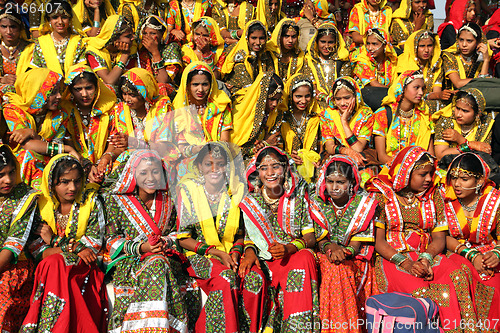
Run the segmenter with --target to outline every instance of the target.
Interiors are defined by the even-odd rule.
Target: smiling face
[[[47,111],[55,111],[58,109],[60,101],[61,101],[61,92],[63,88],[63,84],[62,80],[58,82],[58,83],[53,89],[52,93],[48,96],[47,101],[44,107]]]
[[[248,37],[248,41],[249,49],[252,51],[257,52],[261,51],[266,41],[265,32],[264,30],[254,30]]]
[[[134,173],[136,184],[140,191],[142,191],[148,194],[154,194],[157,190],[164,189],[166,186],[165,180],[163,176],[163,169],[161,164],[159,160],[152,158],[148,158],[141,161],[137,166]]]
[[[343,114],[344,112],[348,111],[351,104],[355,102],[355,97],[354,93],[351,92],[345,88],[341,88],[335,93],[334,100],[335,104],[338,108],[341,113]]]
[[[211,185],[215,188],[219,188],[226,181],[225,177],[227,168],[227,163],[226,159],[222,156],[214,158],[211,152],[205,155],[201,163],[198,164],[198,168],[204,177],[206,183]]]
[[[68,29],[70,25],[71,18],[68,16],[64,14],[55,14],[49,17],[49,22],[54,32],[55,32],[62,36],[66,36],[70,34],[69,33]]]
[[[81,189],[83,185],[83,178],[80,172],[77,168],[73,168],[68,171],[62,174],[59,178],[58,183],[54,187],[55,196],[61,204],[73,203]]]
[[[92,105],[96,96],[96,86],[91,82],[84,78],[78,80],[75,84],[71,86],[70,90],[75,102],[80,106],[87,107]]]
[[[265,156],[257,169],[258,170],[259,178],[262,183],[266,189],[272,193],[280,193],[282,192],[285,179],[285,167],[279,160],[277,155],[273,153],[270,153]]]
[[[312,89],[307,85],[302,85],[292,92],[293,109],[298,110],[304,112],[306,111],[312,99]]]
[[[414,13],[423,13],[427,8],[427,0],[413,0],[411,1],[412,11]]]
[[[191,81],[188,86],[191,96],[196,102],[201,103],[205,103],[210,92],[211,83],[206,75],[202,74],[197,74],[192,77]]]

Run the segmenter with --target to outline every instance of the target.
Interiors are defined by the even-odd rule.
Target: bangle
[[[137,242],[137,246],[136,249],[135,249],[138,256],[141,257],[141,247],[143,243],[144,245],[144,241],[142,239],[138,244]]]
[[[197,242],[194,248],[193,252],[194,252],[198,254],[200,254],[199,251],[200,253],[199,249],[200,251],[201,246],[203,246],[203,243],[201,242]]]
[[[76,245],[76,246],[73,251],[73,253],[77,254],[86,249],[87,247],[81,243],[79,241]]]
[[[325,249],[327,246],[332,244],[332,242],[328,241],[327,241],[323,243],[320,248],[321,253],[325,254]]]
[[[122,69],[123,70],[125,70],[126,66],[122,61],[118,61],[116,64],[116,66]]]
[[[64,152],[64,144],[60,143],[58,145],[59,154],[63,154]]]
[[[464,244],[460,243],[455,247],[455,248],[453,252],[455,253],[459,253],[458,249],[462,246],[466,246]]]
[[[114,161],[116,158],[116,154],[115,154],[112,152],[106,152],[101,156],[101,160],[104,156],[108,155],[110,156],[112,161]]]
[[[354,145],[354,144],[359,141],[358,140],[357,138],[354,134],[352,135],[346,139],[346,140],[349,145],[350,146]]]
[[[232,39],[240,40],[239,39],[241,38],[238,35],[238,31],[236,30],[230,30],[230,34]]]
[[[397,266],[400,266],[403,262],[407,260],[408,258],[402,254],[398,252],[391,257],[389,261],[393,263]]]
[[[137,143],[136,149],[148,149],[150,148],[149,143],[143,140],[139,140],[138,138]]]
[[[161,60],[157,62],[152,62],[152,68],[156,70],[159,70],[165,67],[166,67],[165,61]]]
[[[93,27],[96,28],[100,28],[100,22],[98,21],[93,21]]]
[[[472,151],[469,145],[469,143],[467,139],[466,142],[462,144],[460,144],[457,148],[461,153],[470,152]]]
[[[258,252],[258,251],[257,247],[253,244],[246,244],[244,250],[245,253],[247,249],[253,249],[254,253],[257,254]]]
[[[339,145],[337,145],[334,150],[335,155],[336,154],[340,154],[340,150],[341,146]]]
[[[208,252],[212,249],[216,247],[213,245],[208,246],[209,245],[204,245],[208,247],[206,247],[204,255],[208,255]]]
[[[297,249],[297,251],[299,251],[306,248],[306,244],[304,240],[299,238],[300,239],[297,239],[293,240],[290,244],[294,245]]]
[[[354,247],[352,246],[345,246],[345,250],[346,249],[350,252],[352,253],[349,255],[354,256],[356,252],[356,251]]]
[[[431,254],[427,252],[425,252],[421,253],[418,257],[418,260],[424,259],[428,260],[431,266],[434,264],[434,260],[432,255]]]

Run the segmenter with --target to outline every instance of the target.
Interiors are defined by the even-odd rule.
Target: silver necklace
[[[477,197],[475,201],[475,203],[470,206],[466,206],[463,202],[461,198],[458,198],[458,200],[463,209],[468,212],[472,212],[476,210],[479,201],[479,197]]]

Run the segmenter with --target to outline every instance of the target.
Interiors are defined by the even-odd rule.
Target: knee
[[[265,285],[265,278],[262,271],[256,269],[252,269],[245,277],[243,286],[244,290],[248,291],[256,295],[260,293]]]
[[[236,278],[237,277],[235,272],[234,271],[230,269],[225,269],[227,270],[223,270],[219,275],[218,280],[225,283],[225,284],[229,285],[231,289],[237,289]]]

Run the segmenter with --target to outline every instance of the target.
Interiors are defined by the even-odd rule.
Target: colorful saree
[[[413,71],[406,71],[399,76],[389,89],[388,95],[382,100],[382,107],[377,110],[374,115],[373,135],[384,136],[386,140],[386,152],[389,157],[393,157],[404,148],[411,146],[418,146],[428,150],[433,128],[427,106],[422,102],[415,106],[413,115],[409,121],[403,122],[398,114],[399,108],[399,104],[403,96],[404,87],[412,80]],[[388,124],[388,112],[387,108],[389,108],[392,114],[392,119],[391,124]]]
[[[20,332],[61,331],[75,332],[79,331],[92,332],[101,332],[106,329],[108,303],[104,281],[104,275],[95,262],[88,266],[76,253],[63,249],[64,245],[71,244],[71,240],[75,241],[78,246],[91,250],[96,254],[100,251],[104,241],[105,221],[104,206],[101,199],[93,189],[81,187],[68,215],[64,216],[58,212],[59,202],[54,194],[53,183],[54,170],[59,162],[69,161],[75,164],[79,163],[77,159],[68,154],[61,154],[52,158],[43,173],[42,186],[42,194],[39,199],[36,220],[38,224],[33,228],[45,223],[51,228],[53,234],[60,237],[59,245],[46,244],[40,235],[29,246],[31,254],[40,261],[35,272],[35,287],[32,292],[30,308]],[[61,252],[50,255],[42,260],[43,252],[52,247],[61,249]]]
[[[76,4],[73,6],[73,10],[74,14],[82,26],[82,30],[85,34],[93,27],[94,21],[94,11],[85,5],[85,0],[77,0]],[[99,7],[100,21],[100,26],[104,25],[105,22],[108,17],[116,14],[115,10],[112,5],[110,0],[105,0],[101,2]]]
[[[366,32],[370,29],[375,28],[382,29],[388,31],[390,27],[392,19],[392,9],[386,5],[387,0],[382,0],[379,5],[380,10],[376,16],[372,16],[369,9],[368,10],[367,0],[361,0],[361,2],[355,4],[350,13],[349,18],[348,32],[358,32],[361,36],[365,36]]]
[[[116,102],[116,97],[112,91],[98,78],[98,85],[96,88],[95,97],[89,119],[83,119],[76,104],[69,97],[61,102],[61,106],[70,117],[67,126],[68,131],[71,135],[72,141],[77,152],[94,164],[101,158],[106,149],[108,136],[110,136],[113,128],[113,122],[111,113]],[[83,73],[90,73],[95,75],[91,68],[86,66],[75,65],[69,69],[65,83],[68,86]]]
[[[390,28],[391,42],[394,46],[403,49],[407,43],[405,43],[409,38],[415,31],[416,33],[414,23],[411,21],[412,17],[412,0],[402,0],[400,6],[398,9],[394,11]],[[432,12],[428,9],[426,9],[423,14],[425,15],[425,21],[420,30],[434,31],[434,23],[433,16]]]
[[[338,264],[330,262],[325,254],[318,252],[321,276],[321,282],[319,290],[320,300],[320,318],[322,323],[329,323],[322,326],[322,332],[363,332],[357,324],[365,319],[364,305],[367,298],[378,293],[376,286],[372,259],[374,236],[372,220],[374,216],[377,205],[374,194],[365,192],[360,186],[361,182],[361,176],[357,169],[356,163],[349,157],[342,155],[334,155],[322,167],[319,178],[316,184],[316,190],[311,199],[311,206],[315,206],[314,212],[311,216],[321,229],[328,231],[328,241],[343,246],[348,246],[352,240],[362,242],[359,254]],[[341,215],[337,215],[331,199],[326,190],[326,179],[328,166],[337,161],[347,163],[352,168],[355,181],[351,196]]]
[[[45,112],[44,107],[47,102],[48,98],[52,93],[54,89],[58,89],[62,76],[45,68],[33,69],[21,75],[15,82],[16,93],[7,93],[8,102],[4,107],[3,114],[8,127],[10,131],[27,128],[35,130],[42,139],[49,142],[62,142],[66,134],[66,125],[68,120],[68,116],[62,108],[55,111]],[[41,183],[42,173],[45,166],[49,162],[49,157],[23,148],[19,146],[12,149],[21,166],[20,170],[23,181],[35,188],[39,188]]]
[[[292,164],[285,165],[285,193],[279,200],[278,212],[274,213],[263,198],[260,189],[262,185],[259,178],[256,162],[261,150],[254,157],[249,164],[246,173],[250,193],[245,196],[240,204],[245,224],[246,232],[245,245],[253,247],[261,262],[261,267],[271,278],[271,285],[269,301],[271,302],[270,310],[264,332],[271,332],[275,331],[285,333],[296,332],[299,327],[308,332],[318,332],[319,320],[318,275],[315,254],[309,249],[303,249],[283,259],[273,259],[268,250],[269,246],[274,243],[286,244],[307,234],[316,233],[310,212],[308,184],[296,173]],[[288,156],[278,148],[272,147],[274,153],[283,156]],[[324,231],[315,236],[318,240],[327,235]]]
[[[448,230],[443,198],[435,182],[423,193],[416,196],[416,205],[403,205],[397,197],[396,193],[407,187],[410,181],[410,176],[416,164],[422,157],[427,156],[434,163],[433,180],[435,180],[436,161],[427,151],[420,147],[407,147],[399,152],[394,158],[390,167],[384,167],[379,176],[371,179],[366,183],[365,187],[368,191],[377,193],[376,198],[379,203],[380,214],[375,221],[375,227],[385,230],[387,243],[394,249],[406,257],[416,261],[420,253],[425,252],[432,239],[432,232],[440,232]],[[415,297],[428,297],[439,305],[440,318],[442,327],[453,332],[458,331],[462,332],[460,323],[464,320],[468,323],[477,321],[473,302],[471,284],[471,272],[462,268],[443,254],[439,254],[434,257],[432,268],[434,274],[432,281],[426,281],[410,274],[392,262],[379,255],[376,260],[375,273],[379,292],[405,292],[410,293]]]
[[[138,256],[137,249],[142,243],[160,238],[168,244],[173,244],[176,240],[169,235],[174,227],[172,216],[173,205],[166,186],[161,190],[157,190],[150,210],[136,192],[135,169],[143,159],[162,160],[157,153],[149,150],[135,150],[124,166],[117,181],[105,199],[108,212],[108,222],[106,226],[107,250],[112,261],[107,269],[114,267],[113,282],[116,299],[108,327],[108,332],[136,332],[140,331],[169,332],[187,332],[187,319],[186,310],[189,304],[185,302],[179,281],[182,274],[179,254],[173,247],[158,253],[145,253]],[[166,170],[163,163],[163,174]],[[165,181],[164,174],[161,181]]]
[[[498,244],[500,240],[500,212],[499,208],[500,202],[500,191],[494,188],[495,184],[487,180],[490,173],[490,168],[479,156],[474,154],[481,163],[483,169],[481,173],[486,181],[481,188],[477,205],[472,218],[465,217],[465,212],[456,195],[450,181],[450,177],[447,176],[445,192],[445,210],[448,222],[450,235],[462,244],[478,250],[484,254],[492,250],[500,250]],[[499,266],[495,267],[493,276],[480,276],[472,264],[462,257],[456,254],[450,254],[450,259],[461,265],[465,266],[464,270],[471,271],[474,280],[473,285],[478,319],[479,323],[483,323],[481,329],[488,332],[499,330],[500,325],[496,319],[500,317],[500,275]],[[448,168],[448,173],[452,172]]]
[[[32,229],[33,219],[38,193],[22,182],[19,170],[19,165],[16,161],[16,184],[8,196],[4,196],[0,198],[2,202],[0,218],[0,241],[2,250],[8,250],[12,252],[14,259],[3,268],[0,274],[0,330],[3,332],[18,332],[24,318],[29,308],[29,297],[33,288],[33,274],[35,269],[33,261],[25,257],[23,250],[28,240],[29,235]]]
[[[226,52],[228,52],[226,58],[222,57],[219,61],[222,76],[225,83],[232,86],[230,90],[233,95],[237,93],[241,89],[250,86],[260,72],[275,71],[273,57],[266,43],[258,54],[249,50],[248,39],[248,30],[254,25],[261,25],[265,32],[266,30],[262,23],[256,20],[252,20],[246,24],[245,32],[241,37],[239,42],[230,47]],[[267,39],[267,31],[266,33],[266,41]]]
[[[328,106],[327,98],[330,92],[334,82],[339,76],[343,76],[341,72],[343,65],[348,59],[349,53],[342,35],[332,23],[322,23],[319,27],[313,38],[309,41],[305,58],[305,65],[303,71],[304,74],[310,77],[316,87],[316,97],[321,108],[324,109]],[[328,60],[324,60],[320,57],[318,47],[319,33],[325,30],[327,30],[329,34],[333,35],[335,39],[335,45],[333,51]]]
[[[267,281],[262,272],[255,268],[239,283],[237,274],[231,269],[227,267],[216,256],[202,255],[188,250],[186,254],[191,265],[188,269],[190,276],[195,278],[198,284],[208,297],[196,326],[196,331],[203,332],[219,331],[224,332],[259,332],[264,311],[267,287]],[[245,184],[241,183],[228,145],[214,142],[209,144],[212,152],[219,151],[227,160],[223,174],[227,184],[217,202],[213,202],[208,199],[202,177],[197,165],[191,167],[192,172],[183,177],[178,186],[179,195],[178,200],[179,213],[177,239],[191,238],[210,246],[214,246],[219,250],[228,253],[232,251],[236,240],[244,237],[244,229],[241,217],[239,205],[245,193]],[[240,303],[241,311],[238,310]]]
[[[202,17],[208,14],[211,8],[211,2],[207,0],[195,0],[194,7],[192,10],[184,6],[180,8],[180,2],[177,0],[173,0],[168,3],[170,8],[167,15],[166,22],[168,26],[174,29],[182,31],[186,34],[185,39],[181,42],[184,44],[192,39],[192,23],[198,21]]]

